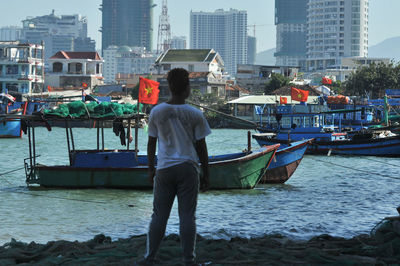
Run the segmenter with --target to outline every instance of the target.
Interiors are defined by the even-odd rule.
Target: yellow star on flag
[[[153,88],[152,87],[148,87],[146,88],[145,89],[146,95],[150,95],[152,92]]]

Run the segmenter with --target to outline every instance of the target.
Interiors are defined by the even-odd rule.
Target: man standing
[[[154,181],[153,192],[154,196],[152,217],[147,238],[147,251],[144,259],[138,264],[145,265],[153,265],[155,257],[165,233],[167,223],[175,196],[178,198],[178,208],[180,223],[180,236],[185,265],[193,265],[195,257],[196,230],[195,215],[199,185],[203,191],[209,188],[208,152],[205,137],[211,133],[209,126],[201,111],[185,103],[190,94],[189,73],[184,69],[178,68],[170,71],[167,78],[172,98],[167,102],[154,107],[150,114],[148,129],[149,136],[147,150],[148,156],[149,176],[150,182]],[[158,139],[157,171],[155,167],[155,152]],[[201,183],[199,179],[199,170],[198,161],[200,161],[202,170]]]

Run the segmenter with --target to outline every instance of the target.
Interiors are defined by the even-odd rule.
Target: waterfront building
[[[102,34],[102,51],[113,45],[118,46],[141,47],[146,47],[147,51],[152,51],[152,38],[153,28],[152,24],[153,12],[153,0],[102,0],[102,4],[100,9],[102,12],[102,26],[101,30]]]
[[[283,66],[271,66],[263,65],[243,64],[239,64],[236,76],[236,84],[248,90],[255,95],[260,95],[264,93],[265,86],[270,80],[271,74],[276,73],[292,79],[296,76],[299,70],[299,67]]]
[[[19,41],[14,41],[10,42],[4,41],[0,41],[0,92],[11,91],[26,94],[41,92],[43,91],[44,76],[44,70],[43,72],[44,65],[42,55],[43,57],[43,45],[23,43]]]
[[[59,51],[49,59],[50,70],[46,74],[45,79],[46,77],[45,87],[47,88],[51,87],[62,88],[82,88],[85,83],[89,88],[103,84],[103,77],[102,73],[103,65],[103,60],[97,52],[75,52]]]
[[[45,45],[45,52],[44,56],[46,65],[47,67],[47,60],[58,51],[75,51],[75,43],[79,47],[82,42],[91,43],[95,45],[94,41],[87,37],[87,18],[78,14],[72,15],[66,15],[56,16],[53,9],[52,14],[35,17],[29,17],[22,21],[23,25],[21,39],[26,42],[38,44],[44,41]],[[86,51],[95,51],[91,45],[89,50]]]
[[[236,75],[237,64],[246,64],[247,62],[248,43],[247,32],[247,11],[241,11],[233,9],[226,11],[219,9],[214,12],[195,12],[191,11],[190,16],[190,49],[213,49],[219,53],[225,62],[225,71],[232,75]]]
[[[307,54],[306,42],[307,34],[307,4],[308,0],[275,0],[275,14],[276,36],[276,50],[275,54],[276,60],[276,65],[283,66],[299,66],[304,67]]]
[[[169,94],[168,86],[166,76],[169,71],[174,68],[185,68],[190,74],[191,84],[191,88],[197,90],[202,94],[211,93],[219,97],[225,97],[226,76],[223,76],[224,63],[219,53],[212,49],[171,49],[160,55],[155,62],[154,69],[155,67],[156,74],[165,76],[157,80],[160,82],[160,97],[168,98]]]
[[[171,49],[187,49],[187,44],[186,37],[184,36],[173,36],[171,40]]]
[[[157,74],[167,74],[171,69],[176,68],[183,68],[190,72],[212,72],[218,75],[222,75],[224,68],[224,62],[218,52],[213,49],[170,49],[159,56],[156,60],[154,66],[155,70]]]
[[[110,46],[103,51],[105,61],[104,66],[105,66],[104,71],[105,83],[109,84],[116,83],[116,74],[148,74],[153,72],[153,66],[155,61],[157,57],[155,54],[147,52],[146,47]]]
[[[306,67],[308,71],[316,71],[330,69],[340,68],[341,59],[345,57],[368,57],[368,24],[369,0],[309,0],[307,6],[307,56]]]
[[[17,26],[9,26],[5,27],[0,27],[0,41],[15,41],[20,40],[22,31],[22,28]]]

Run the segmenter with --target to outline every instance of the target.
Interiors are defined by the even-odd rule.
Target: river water
[[[197,231],[204,237],[228,239],[235,236],[246,237],[262,236],[266,234],[279,233],[294,239],[308,239],[319,234],[327,234],[349,238],[356,235],[367,233],[384,217],[397,215],[396,207],[400,205],[400,158],[325,156],[312,156],[306,155],[295,173],[284,185],[262,185],[253,190],[210,191],[199,195],[197,215]],[[97,189],[73,190],[28,188],[25,183],[25,175],[23,169],[5,175],[1,174],[22,167],[24,158],[28,157],[28,140],[26,135],[21,139],[0,139],[0,244],[8,242],[13,238],[20,241],[44,243],[53,240],[87,240],[98,234],[102,233],[116,239],[146,233],[152,210],[152,191]],[[68,163],[65,129],[55,127],[50,133],[44,128],[36,128],[38,162],[44,164],[64,164]],[[247,130],[215,129],[207,139],[210,155],[242,151],[247,145]],[[74,135],[77,149],[96,148],[96,130],[74,128]],[[122,149],[118,138],[112,133],[112,129],[105,129],[106,149]],[[178,233],[179,225],[176,204],[174,205],[167,229],[167,234]],[[146,149],[147,136],[145,131],[139,130],[139,150],[144,153]],[[257,147],[256,142],[252,141],[253,147]]]

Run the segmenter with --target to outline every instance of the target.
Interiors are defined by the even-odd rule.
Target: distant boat
[[[298,141],[285,145],[281,145],[277,151],[270,165],[260,181],[263,184],[284,183],[291,177],[297,168],[301,161],[306,151],[308,146],[312,141],[312,139],[308,139],[306,140]],[[253,138],[261,145],[270,145],[268,141],[270,134],[264,134],[253,134]]]
[[[391,131],[379,131],[375,130],[371,132],[370,131],[349,134],[345,132],[341,133],[337,133],[333,132],[329,133],[325,133],[324,137],[319,136],[310,143],[306,154],[329,155],[333,154],[340,155],[375,156],[396,157],[400,157],[400,135],[392,133]],[[278,143],[284,146],[290,145],[292,142],[290,132],[289,134],[289,138],[279,138],[279,135],[269,134],[269,137],[263,140],[269,145]],[[310,138],[314,135],[309,133],[306,137]]]

